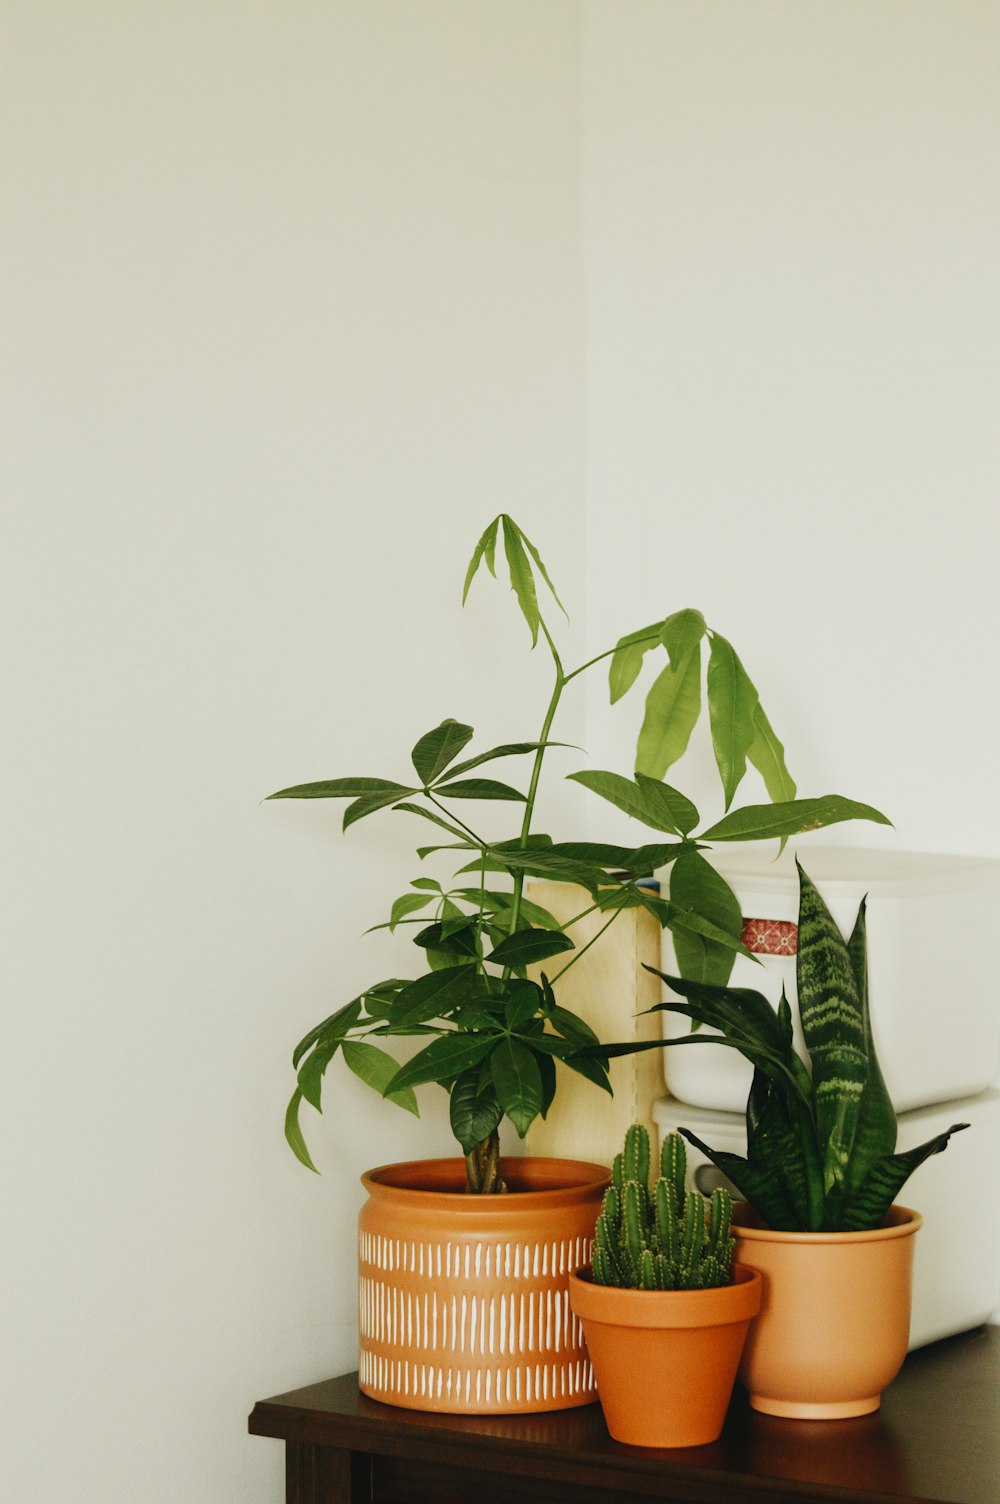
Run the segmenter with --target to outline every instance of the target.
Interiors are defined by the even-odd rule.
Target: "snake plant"
[[[708,1203],[699,1192],[685,1192],[686,1153],[683,1139],[676,1132],[665,1136],[661,1150],[660,1175],[651,1190],[649,1182],[650,1144],[646,1126],[634,1123],[627,1131],[623,1149],[614,1159],[612,1184],[606,1191],[595,1231],[592,1271],[595,1284],[649,1290],[692,1290],[731,1284],[735,1241],[731,1234],[731,1197],[727,1191],[717,1187]]]
[[[815,886],[798,863],[800,890],[797,990],[801,1027],[809,1057],[808,1066],[794,1048],[791,1010],[784,993],[777,1012],[759,992],[700,983],[657,972],[684,1001],[669,1000],[655,1006],[720,1031],[723,1038],[693,1033],[674,1040],[604,1047],[604,1058],[641,1048],[720,1044],[739,1050],[755,1068],[747,1108],[747,1157],[712,1149],[687,1129],[679,1130],[725,1174],[771,1229],[790,1231],[862,1231],[880,1226],[890,1205],[912,1172],[930,1156],[944,1150],[952,1134],[969,1125],[961,1122],[910,1151],[896,1153],[897,1118],[876,1055],[869,1010],[865,902],[861,904],[850,939],[844,939]]]

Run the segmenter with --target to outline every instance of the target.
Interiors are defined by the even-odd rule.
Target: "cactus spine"
[[[717,1188],[708,1203],[700,1194],[685,1191],[686,1157],[684,1141],[676,1132],[665,1137],[661,1152],[659,1177],[651,1191],[649,1183],[650,1145],[648,1132],[642,1124],[633,1124],[627,1132],[623,1151],[614,1158],[612,1186],[607,1190],[596,1226],[592,1270],[595,1283],[627,1288],[673,1290],[706,1288],[730,1284],[734,1240],[730,1231],[731,1200],[727,1192]]]

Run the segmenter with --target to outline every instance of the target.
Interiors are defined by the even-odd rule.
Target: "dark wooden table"
[[[610,1440],[598,1405],[541,1415],[505,1417],[454,1417],[388,1407],[360,1396],[353,1373],[257,1403],[248,1422],[252,1434],[286,1441],[286,1504],[571,1504],[631,1504],[652,1498],[690,1504],[744,1504],[748,1501],[850,1501],[861,1504],[1000,1504],[1000,1328],[989,1326],[913,1353],[874,1416],[831,1422],[791,1421],[755,1414],[738,1387],[722,1438],[710,1446],[674,1451],[634,1449]]]

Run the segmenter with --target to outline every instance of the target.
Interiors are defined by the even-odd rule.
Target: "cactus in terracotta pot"
[[[650,1146],[646,1126],[634,1123],[627,1132],[624,1149],[615,1157],[612,1186],[607,1189],[595,1231],[592,1271],[595,1284],[647,1290],[687,1290],[719,1287],[731,1283],[734,1242],[730,1232],[731,1198],[723,1188],[715,1190],[708,1204],[698,1192],[685,1192],[686,1154],[682,1137],[677,1133],[666,1136],[661,1150],[660,1175],[651,1190],[649,1184]]]

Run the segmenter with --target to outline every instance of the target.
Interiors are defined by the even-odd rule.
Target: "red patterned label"
[[[753,953],[760,955],[793,956],[797,954],[798,927],[795,922],[754,918],[744,918],[741,937],[743,945]]]

